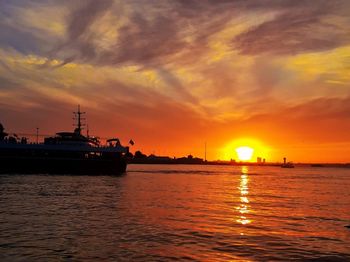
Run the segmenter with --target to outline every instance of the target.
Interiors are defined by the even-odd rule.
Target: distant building
[[[257,157],[257,163],[260,163],[258,164],[262,163],[262,158],[261,157]]]

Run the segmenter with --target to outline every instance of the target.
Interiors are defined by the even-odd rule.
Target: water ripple
[[[281,261],[289,260],[312,261],[350,261],[350,231],[344,226],[350,224],[349,204],[350,170],[297,168],[283,171],[279,168],[214,166],[166,165],[156,166],[132,165],[127,175],[121,177],[97,176],[0,175],[0,261],[24,261],[39,260],[43,261],[72,260],[94,261],[98,260],[121,261]]]

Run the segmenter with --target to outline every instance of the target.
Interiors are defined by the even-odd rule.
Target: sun
[[[253,155],[254,149],[250,147],[246,146],[242,146],[235,149],[235,150],[237,154],[239,160],[242,161],[250,161]]]
[[[221,148],[218,155],[219,159],[231,161],[236,161],[234,160],[249,162],[259,159],[265,159],[269,160],[271,156],[271,148],[259,140],[252,138],[242,137],[244,138],[237,138],[228,142],[228,143]]]

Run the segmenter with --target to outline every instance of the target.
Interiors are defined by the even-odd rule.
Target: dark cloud
[[[50,49],[54,42],[57,42],[57,37],[53,35],[49,35],[45,32],[37,28],[34,28],[29,25],[23,24],[16,18],[18,10],[24,10],[31,7],[36,6],[36,4],[40,4],[42,2],[28,1],[25,2],[21,1],[0,1],[0,47],[7,49],[13,49],[25,55],[29,54],[33,54],[42,55],[42,53]]]
[[[344,18],[344,9],[350,10],[350,5],[346,5],[345,1],[294,1],[294,4],[286,8],[279,8],[280,14],[276,16],[273,20],[265,22],[254,28],[252,28],[236,37],[233,42],[235,48],[239,49],[241,53],[251,55],[264,53],[277,54],[294,54],[306,52],[321,51],[327,50],[339,47],[350,43],[349,28],[349,24],[337,24],[336,18]]]
[[[19,1],[1,1],[0,36],[0,45],[14,48],[23,53],[44,53],[51,47],[51,57],[64,60],[64,64],[74,61],[81,61],[87,63],[107,65],[116,65],[126,63],[158,66],[162,64],[194,62],[209,50],[208,39],[214,34],[222,30],[232,19],[240,17],[244,20],[244,15],[258,15],[265,12],[276,12],[276,17],[253,28],[241,34],[233,40],[232,49],[237,49],[244,54],[258,54],[262,53],[285,54],[291,54],[310,51],[319,51],[332,49],[350,42],[349,27],[342,20],[338,23],[332,23],[325,18],[331,16],[330,21],[341,17],[346,19],[350,6],[348,1],[342,0],[327,1],[323,0],[310,1],[274,0],[255,1],[251,0],[191,0],[147,1],[143,0],[133,1],[118,1],[108,0],[75,2],[63,1]],[[64,41],[53,36],[48,36],[42,31],[33,32],[33,28],[19,27],[13,24],[4,23],[5,19],[12,16],[14,7],[29,8],[46,4],[53,6],[66,6],[66,10],[71,10],[67,17],[66,23],[67,35]],[[103,38],[103,33],[97,33],[93,31],[93,25],[101,20],[108,12],[116,19],[122,18],[127,22],[120,28],[115,28],[118,36],[107,47],[101,48],[96,42]],[[113,22],[109,27],[114,28]],[[55,48],[53,43],[58,44]]]
[[[75,10],[69,18],[67,30],[69,41],[73,41],[77,39],[83,35],[95,20],[102,16],[113,4],[113,0],[100,0],[97,2],[93,0],[85,1],[84,2],[85,5],[81,6]]]
[[[92,62],[92,61],[96,56],[96,48],[92,42],[97,36],[90,33],[90,28],[94,22],[102,17],[108,10],[112,8],[113,0],[101,0],[97,2],[92,0],[88,0],[90,1],[78,2],[73,3],[71,7],[72,10],[68,16],[67,21],[67,34],[66,39],[62,42],[61,40],[49,53],[49,57],[53,58],[58,57],[63,60],[62,65],[69,63],[76,60],[83,60]]]
[[[45,38],[34,34],[32,32],[26,31],[20,28],[13,27],[12,25],[7,25],[0,23],[0,46],[4,48],[9,48],[14,49],[19,52],[26,55],[29,54],[41,54],[43,50],[49,43]]]
[[[129,23],[121,28],[119,31],[120,36],[114,48],[115,52],[114,55],[108,52],[102,56],[102,61],[107,61],[112,64],[115,63],[121,63],[126,62],[139,63],[152,62],[155,58],[160,56],[165,57],[179,52],[186,44],[183,40],[178,37],[178,29],[176,24],[171,19],[161,15],[151,20],[146,19],[142,14],[136,12],[130,19]]]
[[[346,16],[346,11],[350,6],[346,1],[336,0],[331,2],[322,0],[314,1],[267,0],[263,1],[227,1],[223,0],[215,1],[209,0],[205,1],[191,0],[165,1],[161,2],[155,1],[121,1],[114,5],[112,0],[105,0],[97,2],[91,1],[85,2],[72,10],[67,21],[67,40],[61,47],[54,50],[53,54],[63,57],[66,63],[76,60],[100,65],[137,64],[147,66],[158,66],[170,63],[193,63],[209,51],[208,42],[209,37],[225,28],[228,22],[235,18],[244,16],[268,12],[276,12],[276,17],[244,32],[233,40],[232,49],[237,49],[244,54],[259,54],[263,53],[284,54],[293,54],[302,52],[327,50],[341,46],[350,42],[347,25],[340,23],[332,23],[325,18],[332,15],[331,20]],[[126,22],[122,27],[116,30],[118,36],[108,44],[108,48],[101,48],[95,43],[103,35],[96,35],[91,29],[93,24],[108,12],[112,12],[113,17],[123,18]]]
[[[208,48],[207,43],[208,37],[221,30],[232,17],[226,12],[220,12],[221,8],[193,2],[196,8],[188,8],[190,3],[182,4],[176,1],[169,1],[161,4],[155,1],[139,1],[121,2],[113,6],[110,1],[99,3],[92,1],[73,10],[70,14],[67,23],[68,37],[64,44],[54,50],[53,54],[71,53],[75,54],[68,56],[64,54],[66,62],[75,60],[104,65],[131,64],[140,64],[148,66],[157,66],[175,61],[180,63],[188,61],[191,56],[193,61]],[[124,17],[126,22],[118,31],[118,35],[108,47],[102,49],[96,45],[96,35],[91,30],[91,26],[110,10],[115,18]],[[128,5],[133,10],[127,15],[119,10],[124,10]],[[212,14],[211,20],[207,18]]]
[[[96,19],[100,15],[107,10],[107,5],[102,8],[90,10],[97,5],[92,1],[93,4],[71,13],[71,18],[68,24],[69,32],[69,38],[66,45],[74,48],[74,51],[78,53],[76,59],[86,62],[109,65],[127,63],[138,64],[142,64],[146,63],[151,64],[155,58],[168,56],[179,52],[185,44],[182,40],[177,37],[178,30],[176,24],[167,17],[160,15],[151,20],[146,18],[143,14],[137,12],[128,17],[128,21],[118,32],[119,37],[110,44],[110,48],[101,50],[93,43],[94,39],[94,35],[89,31],[89,27]],[[86,15],[87,22],[75,24],[81,17]]]

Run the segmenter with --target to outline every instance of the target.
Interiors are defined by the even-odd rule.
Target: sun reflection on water
[[[238,188],[240,192],[240,204],[235,208],[238,210],[239,214],[238,218],[236,221],[241,224],[244,225],[248,224],[252,222],[249,218],[248,220],[247,214],[250,212],[249,207],[249,201],[248,197],[249,193],[248,182],[249,182],[248,171],[248,167],[244,166],[243,166],[241,170],[241,174],[239,187]]]

